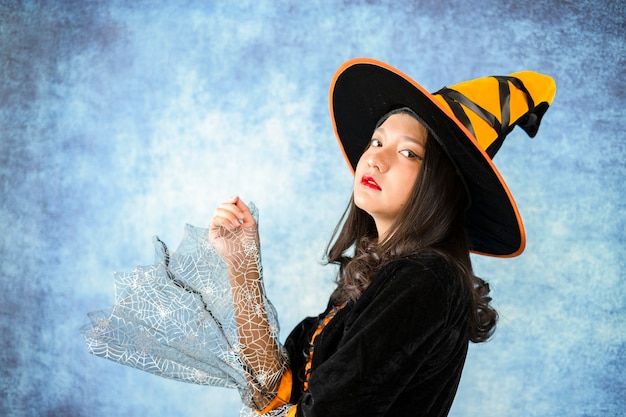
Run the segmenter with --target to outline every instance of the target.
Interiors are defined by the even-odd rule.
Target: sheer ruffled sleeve
[[[191,383],[238,389],[244,403],[243,415],[256,415],[255,409],[266,407],[276,396],[280,381],[288,366],[287,354],[278,339],[279,327],[275,309],[266,296],[263,287],[259,245],[246,245],[242,259],[255,259],[256,280],[240,288],[233,288],[229,279],[227,266],[208,240],[207,229],[187,225],[183,239],[176,251],[171,253],[161,240],[155,236],[154,241],[157,252],[157,262],[153,265],[135,268],[131,273],[115,273],[115,298],[113,307],[87,314],[92,322],[81,329],[90,352],[98,356],[160,376]],[[257,327],[242,341],[241,322],[239,332],[236,310],[245,309]],[[250,357],[245,354],[246,349],[257,349],[264,352],[264,358],[270,358],[268,363],[250,361]],[[275,415],[287,415],[289,406],[285,404],[274,411],[284,413]],[[258,210],[251,204],[253,215],[258,218]],[[267,402],[259,404],[258,398],[264,398]]]

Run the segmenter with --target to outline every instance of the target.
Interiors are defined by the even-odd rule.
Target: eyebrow
[[[416,139],[413,138],[408,136],[401,136],[401,138],[405,140],[413,143],[419,146],[424,149],[425,149],[425,144],[422,143]]]

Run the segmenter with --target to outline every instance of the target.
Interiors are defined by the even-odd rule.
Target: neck
[[[392,235],[391,230],[391,224],[380,224],[377,221],[376,225],[378,237],[378,242],[376,242],[380,245],[384,244]]]

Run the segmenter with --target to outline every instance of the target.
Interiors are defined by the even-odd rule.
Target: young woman
[[[237,196],[217,208],[210,227],[210,240],[228,264],[240,339],[243,343],[242,359],[250,368],[251,405],[263,414],[298,416],[445,416],[449,411],[459,383],[469,341],[484,342],[492,335],[498,314],[489,304],[489,285],[473,274],[469,253],[473,250],[498,256],[515,256],[523,250],[524,236],[518,212],[491,159],[515,121],[533,136],[555,92],[551,78],[533,73],[475,81],[438,92],[443,101],[423,91],[419,85],[388,65],[370,60],[353,60],[341,67],[331,87],[331,106],[336,132],[355,175],[353,195],[343,223],[328,250],[328,262],[339,265],[338,284],[325,312],[316,318],[307,318],[290,333],[283,353],[268,327],[263,313],[250,306],[249,299],[262,299],[258,260],[253,250],[242,264],[242,246],[258,247],[256,224],[247,206]],[[494,116],[475,101],[481,99],[499,107]]]
[[[355,175],[352,198],[328,248],[327,261],[338,266],[337,286],[323,314],[303,320],[281,345],[275,311],[264,295],[255,209],[234,196],[216,209],[209,230],[188,227],[186,237],[176,253],[171,254],[160,240],[155,241],[164,254],[161,264],[120,277],[114,309],[90,314],[92,324],[82,329],[91,353],[160,375],[189,382],[238,388],[246,406],[241,415],[322,417],[447,416],[459,383],[469,342],[484,342],[491,336],[498,316],[490,305],[489,286],[473,273],[469,252],[510,258],[523,252],[525,241],[523,226],[513,198],[491,160],[510,131],[517,125],[533,137],[556,91],[553,79],[530,71],[473,80],[431,94],[400,71],[384,63],[369,59],[354,59],[340,67],[331,83],[330,114],[342,150]]]

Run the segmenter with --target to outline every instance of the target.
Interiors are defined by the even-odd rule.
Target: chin
[[[364,196],[360,196],[355,193],[353,199],[354,197],[354,203],[356,207],[368,213],[369,215],[369,212],[367,208],[368,205],[365,197]]]

